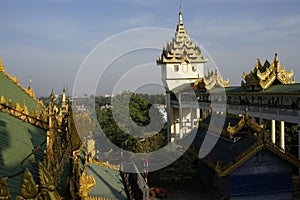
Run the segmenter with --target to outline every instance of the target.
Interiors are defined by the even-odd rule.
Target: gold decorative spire
[[[180,6],[179,19],[179,24],[181,24],[182,26],[183,22],[182,15],[181,4]]]
[[[62,103],[65,103],[66,101],[66,91],[64,86],[62,93],[63,93],[62,96]]]
[[[157,59],[157,63],[159,64],[174,63],[184,63],[182,62],[191,63],[204,63],[208,61],[208,58],[203,58],[203,55],[201,50],[199,46],[196,42],[191,40],[187,32],[183,23],[181,7],[180,8],[179,17],[179,21],[177,25],[175,36],[172,40],[164,45],[163,50],[161,57]]]
[[[31,77],[31,73],[29,76],[29,82],[28,89],[32,88],[31,87],[32,80]]]
[[[2,63],[2,57],[0,57],[0,72],[4,72],[4,70],[5,72],[4,67]]]
[[[55,99],[54,91],[53,87],[50,95],[50,99],[53,100]]]

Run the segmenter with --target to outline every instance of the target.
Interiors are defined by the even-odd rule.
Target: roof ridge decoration
[[[48,116],[46,112],[47,111],[41,111],[39,106],[37,106],[36,110],[32,110],[32,113],[30,113],[24,101],[24,103],[23,108],[17,101],[16,106],[14,106],[11,99],[8,100],[8,105],[4,96],[1,96],[0,99],[0,111],[6,112],[12,116],[17,118],[23,121],[43,129],[46,130],[48,129]]]
[[[78,193],[81,198],[84,199],[88,198],[89,196],[89,194],[92,189],[96,184],[96,181],[92,174],[87,175],[87,162],[86,164],[85,162],[84,167],[81,177],[80,175],[79,184],[79,189]]]
[[[286,71],[284,67],[282,67],[278,58],[278,54],[276,52],[275,55],[273,62],[270,64],[268,60],[265,61],[264,65],[262,65],[260,59],[258,59],[257,63],[254,68],[255,69],[251,70],[249,74],[244,73],[243,71],[242,78],[244,79],[241,84],[246,90],[251,91],[258,91],[263,90],[268,88],[273,84],[277,82],[281,84],[293,84],[295,83],[295,79],[293,73],[293,69],[289,72]]]
[[[220,73],[216,68],[215,71],[211,70],[211,72],[208,68],[208,70],[204,76],[203,78],[198,78],[194,84],[192,88],[195,90],[197,90],[205,92],[210,90],[214,88],[215,87],[229,87],[230,83],[228,78],[227,80],[223,79],[223,78]]]
[[[190,37],[187,33],[187,32],[183,23],[181,7],[180,8],[179,17],[179,21],[176,30],[175,37],[171,39],[173,40],[170,42],[168,42],[164,45],[163,50],[161,57],[157,59],[157,64],[174,63],[180,63],[184,62],[191,63],[204,63],[208,61],[208,57],[204,58],[201,50],[199,46],[195,41],[191,41]]]
[[[228,126],[226,130],[228,134],[230,139],[232,139],[236,133],[238,133],[242,128],[247,127],[245,128],[250,128],[255,131],[257,132],[261,132],[264,128],[264,124],[259,124],[254,121],[250,118],[249,118],[248,114],[248,110],[247,107],[241,119],[235,126],[231,126],[229,122]]]
[[[18,79],[17,77],[13,77],[6,72],[3,64],[2,63],[2,59],[0,56],[0,73],[1,73],[14,83],[16,85],[25,93],[36,102],[43,108],[46,108],[42,101],[36,98],[33,90],[31,87],[25,88],[24,88],[19,84]]]

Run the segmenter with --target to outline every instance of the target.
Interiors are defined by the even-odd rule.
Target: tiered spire
[[[183,20],[181,8],[180,9],[179,16],[179,20],[176,31],[175,35],[175,39],[174,37],[171,42],[166,43],[164,47],[163,46],[163,51],[160,58],[157,61],[158,64],[173,63],[180,63],[184,62],[191,63],[204,63],[208,61],[207,57],[204,60],[201,50],[199,46],[195,41],[191,41],[183,23]]]

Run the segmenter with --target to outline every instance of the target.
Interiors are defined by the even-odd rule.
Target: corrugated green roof
[[[45,144],[43,144],[41,148],[21,164],[21,163],[32,151],[34,149],[45,141],[46,137],[46,131],[13,117],[6,113],[0,112],[0,178],[6,176],[11,176],[26,169],[28,169],[32,174],[37,184],[39,180],[38,175],[38,170],[37,161],[43,161],[43,152],[45,148]],[[10,193],[13,195],[13,199],[19,193],[23,178],[23,173],[16,176],[8,179],[8,184],[10,189]]]
[[[202,92],[195,90],[196,95],[197,94],[210,93],[210,94],[217,93],[221,93],[226,92],[226,94],[232,94],[241,93],[246,94],[244,93],[251,94],[280,94],[278,93],[285,94],[299,94],[300,96],[300,83],[296,83],[292,84],[275,84],[264,90],[252,92],[251,91],[247,91],[241,86],[233,86],[222,88],[223,87],[218,87],[214,88],[208,92]],[[186,91],[192,87],[194,83],[185,83],[173,89],[172,92],[177,93]]]
[[[240,93],[257,94],[299,94],[300,96],[300,83],[297,83],[293,84],[277,84],[273,85],[268,88],[264,90],[252,92],[251,91],[247,91],[241,86],[235,86],[223,88],[215,88],[210,91],[210,93],[215,93],[226,92],[226,94]]]
[[[69,158],[64,167],[64,170],[62,175],[61,176],[59,184],[59,188],[60,194],[63,194],[67,192],[67,188],[66,187],[68,183],[67,182],[68,179],[73,175],[72,172],[72,160],[73,159]]]
[[[30,114],[32,110],[36,110],[38,105],[37,101],[36,101],[27,94],[20,88],[3,74],[1,72],[0,75],[0,97],[3,95],[5,97],[7,104],[8,102],[8,100],[11,99],[15,107],[16,105],[16,103],[20,103],[21,107],[23,107],[24,101],[30,112]],[[40,109],[43,110],[43,109],[39,104]]]
[[[105,197],[114,199],[119,200],[127,199],[126,193],[124,187],[121,176],[119,171],[107,168],[99,165],[93,164],[88,164],[87,169],[87,175],[92,174],[96,181],[96,185],[94,186],[89,194],[90,196]]]

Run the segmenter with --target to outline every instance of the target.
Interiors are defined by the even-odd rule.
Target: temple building
[[[300,168],[300,160],[290,153],[286,152],[274,145],[265,129],[263,124],[259,124],[252,120],[248,115],[247,109],[242,116],[236,115],[227,115],[226,118],[224,128],[218,141],[211,151],[204,158],[199,160],[199,171],[203,180],[217,189],[215,190],[227,199],[292,199],[294,190],[293,168]],[[218,133],[207,129],[211,121],[211,114],[199,120],[201,121],[198,132],[193,144],[197,153],[199,151],[206,135],[218,135]]]
[[[167,103],[168,133],[169,141],[180,140],[196,132],[196,138],[193,144],[197,156],[203,142],[207,136],[218,137],[217,142],[213,149],[203,158],[199,160],[199,169],[207,183],[215,187],[218,192],[227,199],[291,199],[294,188],[293,176],[299,176],[299,172],[295,170],[300,168],[300,88],[294,77],[293,71],[288,71],[282,66],[276,53],[272,63],[267,60],[263,65],[259,59],[253,69],[248,73],[242,73],[241,86],[229,86],[229,80],[223,79],[218,69],[204,73],[204,69],[209,60],[203,58],[200,48],[187,48],[189,42],[180,42],[180,38],[189,38],[182,22],[182,11],[179,15],[179,21],[174,39],[163,47],[161,55],[156,64],[161,65],[162,80],[166,88]],[[287,148],[287,139],[290,143],[291,137],[295,140],[293,144],[294,151],[291,151],[291,147]],[[194,63],[200,67],[195,70]],[[293,135],[286,135],[288,130]],[[224,120],[225,124],[217,125]]]
[[[46,106],[36,98],[30,84],[27,88],[23,88],[18,82],[17,78],[10,75],[6,72],[0,57],[0,199],[16,199],[20,200],[29,199],[47,199],[51,200],[70,199],[91,199],[96,200],[127,199],[127,193],[119,170],[119,166],[112,165],[95,160],[80,139],[76,130],[71,107],[65,89],[62,92],[60,109],[55,104],[55,95],[52,89],[50,96],[50,104]]]
[[[165,87],[171,90],[179,86],[183,83],[191,83],[195,81],[199,77],[204,77],[204,63],[208,61],[208,57],[204,58],[201,50],[199,46],[196,42],[191,40],[187,32],[183,23],[182,13],[180,9],[179,16],[179,20],[176,31],[175,36],[172,41],[165,44],[163,51],[161,55],[157,60],[157,64],[162,65],[161,78],[165,86]]]

